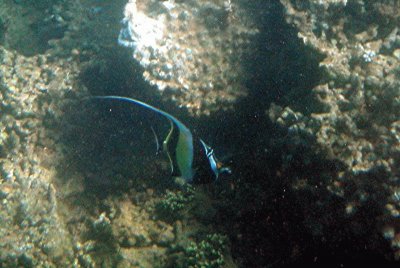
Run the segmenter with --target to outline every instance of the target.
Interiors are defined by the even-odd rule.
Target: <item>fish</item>
[[[232,172],[230,168],[223,165],[216,157],[213,149],[209,146],[200,138],[194,138],[192,133],[189,128],[178,119],[172,115],[164,111],[139,100],[127,97],[110,95],[108,96],[93,96],[92,99],[115,100],[122,101],[138,105],[165,117],[170,122],[170,129],[166,137],[163,142],[162,150],[165,151],[170,162],[171,174],[175,173],[179,176],[183,178],[186,183],[194,183],[195,173],[203,167],[199,166],[194,169],[195,147],[196,149],[196,155],[200,154],[199,159],[205,159],[208,164],[208,167],[216,180],[218,180],[220,174],[225,173],[231,174]],[[169,148],[171,145],[174,134],[175,126],[178,130],[178,136],[174,147],[173,153],[171,153]],[[159,147],[158,138],[153,128],[152,129],[157,145],[157,151]],[[197,161],[200,165],[204,166],[204,161]],[[203,179],[199,179],[195,181],[200,181]]]

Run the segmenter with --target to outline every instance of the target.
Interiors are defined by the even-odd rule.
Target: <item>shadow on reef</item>
[[[162,190],[170,183],[167,159],[161,155],[156,155],[157,147],[151,128],[164,133],[168,130],[168,125],[153,114],[126,103],[112,102],[104,100],[97,100],[84,97],[65,107],[63,122],[64,128],[61,142],[65,145],[67,158],[64,162],[69,164],[67,168],[61,167],[60,172],[68,171],[81,173],[84,177],[85,191],[104,198],[110,194],[114,195],[127,192],[135,186],[136,189],[149,187]],[[139,74],[135,78],[132,73],[142,74],[140,70],[131,70],[139,67],[130,62],[124,50],[117,50],[118,52],[105,53],[100,61],[95,61],[82,71],[80,79],[88,89],[91,96],[106,95],[115,95],[128,96],[135,92],[147,92],[151,89],[142,90],[147,87]],[[137,93],[143,101],[149,98],[145,95]]]
[[[143,80],[141,67],[131,60],[130,52],[121,48],[106,50],[98,60],[92,60],[86,69],[82,71],[80,79],[91,95],[118,95],[135,97],[174,114],[215,149],[218,156],[233,168],[233,176],[225,177],[223,182],[210,185],[213,203],[218,210],[212,222],[229,234],[232,245],[232,253],[238,264],[244,267],[261,267],[269,265],[289,263],[304,251],[300,246],[301,241],[313,241],[302,225],[302,206],[296,206],[296,198],[289,185],[290,176],[279,176],[279,169],[282,165],[279,145],[271,143],[275,136],[285,135],[283,131],[270,124],[265,111],[272,102],[281,103],[290,102],[289,94],[300,97],[319,80],[318,59],[310,62],[303,45],[297,40],[295,32],[284,23],[281,5],[277,3],[259,1],[249,7],[266,13],[259,16],[259,24],[265,26],[256,40],[259,50],[248,58],[246,68],[252,75],[247,84],[250,92],[249,96],[238,103],[233,111],[215,113],[212,117],[202,117],[196,120],[183,113],[171,103],[162,103],[154,98],[156,89],[151,87]],[[155,128],[165,132],[169,128],[150,115],[129,105],[102,101],[81,100],[65,107],[63,135],[61,139],[66,151],[68,167],[61,167],[59,172],[68,178],[65,172],[82,174],[86,194],[101,198],[127,193],[130,189],[145,190],[150,187],[163,192],[172,183],[166,160],[155,155],[154,139],[148,122],[154,123]]]
[[[70,103],[64,106],[64,114],[62,119],[64,132],[60,140],[63,145],[65,158],[58,169],[64,189],[78,181],[83,184],[83,188],[65,197],[67,205],[73,206],[73,216],[69,223],[69,228],[80,236],[83,241],[95,241],[95,249],[89,253],[101,263],[114,263],[110,267],[131,257],[123,255],[127,252],[135,252],[132,262],[139,258],[152,258],[149,267],[205,267],[200,263],[229,263],[230,257],[224,260],[225,252],[225,236],[218,234],[218,230],[213,228],[213,209],[204,193],[200,190],[195,193],[191,187],[176,187],[169,173],[169,166],[166,158],[156,154],[156,147],[150,126],[163,133],[159,137],[164,137],[169,129],[168,123],[145,111],[128,103],[93,100],[72,95]],[[154,90],[143,82],[140,69],[134,62],[130,61],[125,50],[113,49],[113,52],[103,54],[100,60],[92,62],[81,74],[80,80],[88,89],[90,95],[112,95],[133,96],[145,101],[172,113],[186,122],[185,116],[178,115],[178,109],[156,103],[154,97],[150,98]],[[155,257],[158,251],[163,255]],[[210,267],[221,267],[214,264]]]
[[[270,123],[267,111],[272,102],[283,106],[290,105],[308,115],[318,108],[307,103],[296,101],[306,97],[323,78],[318,65],[323,56],[309,49],[297,37],[297,31],[284,21],[283,8],[277,0],[267,2],[252,2],[248,8],[264,12],[259,18],[258,25],[264,25],[257,38],[259,53],[253,53],[247,61],[247,69],[252,75],[247,84],[250,92],[249,96],[238,102],[233,111],[220,112],[209,118],[201,118],[197,129],[201,134],[216,150],[221,159],[225,154],[230,156],[234,174],[227,181],[227,187],[217,189],[214,199],[218,211],[215,223],[221,226],[230,237],[232,245],[232,253],[238,264],[243,267],[259,267],[292,265],[304,262],[309,264],[366,262],[371,261],[383,261],[382,256],[373,252],[376,248],[367,237],[375,237],[377,242],[383,239],[375,236],[376,230],[373,224],[357,232],[342,231],[340,227],[358,228],[350,224],[350,219],[343,216],[344,202],[339,197],[329,202],[336,204],[329,212],[307,210],[307,208],[314,208],[318,198],[314,197],[311,191],[294,189],[293,184],[300,178],[306,178],[315,183],[314,187],[319,187],[320,176],[329,176],[339,169],[338,164],[318,152],[310,151],[311,145],[298,146],[297,153],[289,160],[282,157],[297,146],[284,141],[288,131]],[[353,217],[368,218],[378,210],[370,205]],[[333,221],[338,229],[326,230],[320,233],[332,233],[331,237],[319,235],[318,230]],[[308,219],[312,217],[319,217],[324,214],[328,216],[320,218],[321,226],[310,226]],[[285,168],[285,161],[291,161],[289,170]],[[312,160],[306,165],[305,158]],[[330,217],[337,214],[337,218]]]
[[[292,104],[295,99],[304,98],[322,78],[318,66],[322,56],[304,47],[297,34],[284,20],[283,9],[278,1],[254,1],[246,7],[261,12],[258,24],[263,26],[255,41],[259,50],[247,59],[247,71],[252,74],[247,84],[249,96],[238,102],[233,111],[219,112],[211,116],[193,119],[170,103],[163,103],[154,97],[158,93],[143,80],[141,67],[131,59],[130,52],[121,48],[106,50],[99,60],[94,60],[81,74],[81,80],[91,95],[117,95],[135,97],[169,112],[177,117],[214,148],[219,157],[233,167],[233,175],[223,178],[222,183],[210,184],[213,205],[218,209],[212,222],[229,235],[235,260],[241,267],[258,267],[291,265],[297,262],[324,263],[336,258],[338,262],[365,260],[375,260],[364,237],[370,237],[374,230],[372,225],[360,231],[358,235],[343,233],[340,241],[335,240],[339,235],[319,236],[318,230],[324,226],[310,226],[306,217],[317,217],[324,213],[320,211],[307,211],[308,205],[317,202],[311,193],[301,194],[308,190],[294,190],[293,181],[307,176],[318,187],[318,176],[327,176],[338,169],[337,164],[312,151],[306,145],[298,148],[291,161],[292,169],[283,169],[286,159],[281,158],[291,145],[284,142],[286,131],[270,123],[266,111],[273,102],[281,105]],[[69,167],[60,167],[60,172],[82,173],[86,193],[100,198],[127,193],[130,189],[145,190],[150,187],[162,191],[171,186],[167,160],[155,155],[156,149],[149,122],[165,133],[169,128],[153,116],[128,105],[102,101],[80,100],[66,107],[63,120],[65,129],[61,141],[65,147]],[[337,221],[336,226],[347,225],[349,220],[342,216],[334,219],[327,217],[319,221]],[[367,217],[376,210],[372,206],[369,210],[360,210],[356,217]],[[309,103],[302,103],[298,109],[305,113],[312,113]],[[340,208],[343,201],[339,198],[333,202],[338,204],[328,215],[335,215],[334,210]],[[305,165],[303,159],[305,154],[312,161]],[[328,232],[337,233],[342,231],[333,229]]]

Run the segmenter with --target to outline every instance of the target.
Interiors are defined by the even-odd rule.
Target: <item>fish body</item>
[[[169,120],[171,127],[169,132],[163,143],[163,150],[166,152],[170,162],[172,174],[176,174],[183,178],[186,182],[190,183],[194,182],[195,169],[193,168],[194,162],[194,140],[191,131],[180,120],[168,113],[141,101],[136,99],[119,96],[96,96],[92,98],[99,99],[116,100],[123,101],[138,105],[155,112],[163,116]],[[200,153],[197,158],[201,161],[196,161],[199,167],[209,166],[209,171],[218,179],[220,173],[231,173],[231,170],[227,167],[223,167],[222,165],[217,159],[212,148],[205,143],[202,139],[196,139],[196,151]],[[154,129],[152,129],[157,144],[157,148],[159,148],[157,135],[155,133]],[[179,130],[178,134],[174,133],[175,127]],[[170,152],[170,147],[174,146],[172,155]],[[198,172],[201,168],[196,169]]]

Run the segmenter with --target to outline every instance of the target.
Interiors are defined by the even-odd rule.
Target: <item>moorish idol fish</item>
[[[171,166],[171,173],[180,172],[176,174],[183,178],[187,183],[194,183],[194,175],[204,175],[199,172],[206,164],[214,176],[216,180],[221,173],[231,173],[231,169],[222,165],[215,156],[213,149],[209,146],[201,139],[193,139],[193,136],[190,130],[179,120],[170,114],[143,102],[132,98],[117,96],[96,96],[92,98],[99,99],[118,100],[136,104],[155,112],[167,118],[170,124],[170,129],[166,137],[163,142],[162,150],[166,152]],[[178,134],[172,154],[169,149],[173,139],[175,127],[178,129]],[[151,127],[153,133],[155,137],[157,145],[157,151],[159,150],[158,139],[154,129]],[[196,170],[194,167],[195,151],[196,149],[196,166]]]

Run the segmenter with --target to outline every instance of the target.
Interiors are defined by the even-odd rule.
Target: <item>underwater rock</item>
[[[400,252],[395,240],[400,233],[398,213],[400,206],[398,195],[399,171],[398,167],[400,153],[398,120],[400,116],[399,104],[400,94],[399,66],[400,62],[396,52],[400,46],[400,37],[398,27],[400,20],[399,3],[395,1],[302,1],[280,0],[286,9],[286,21],[298,30],[298,36],[313,53],[323,55],[323,60],[319,63],[322,78],[318,85],[311,89],[308,97],[286,107],[271,106],[269,113],[271,120],[288,129],[287,144],[291,144],[292,153],[302,146],[308,147],[308,152],[314,152],[335,163],[334,167],[326,167],[326,175],[321,174],[317,183],[304,178],[306,182],[319,186],[307,188],[320,198],[321,205],[328,207],[337,196],[341,199],[342,217],[352,217],[352,223],[367,226],[371,220],[354,217],[363,207],[375,207],[370,210],[375,225],[384,230],[385,236],[393,247],[396,257],[400,257]],[[313,153],[305,153],[302,160],[305,165],[313,161]],[[309,220],[315,223],[323,219],[317,217]],[[333,199],[328,200],[323,195],[330,193]],[[290,169],[291,161],[289,160],[286,167]],[[335,225],[327,220],[324,224]],[[311,104],[306,107],[301,102]]]
[[[123,28],[120,33],[119,44],[133,49],[133,56],[144,68],[143,77],[151,84],[156,86],[163,94],[166,99],[171,99],[181,106],[186,107],[193,115],[208,114],[214,111],[231,107],[238,97],[246,95],[244,83],[246,75],[241,62],[251,49],[251,38],[259,31],[251,22],[243,7],[228,0],[173,1],[139,0],[130,0],[125,8],[123,23]]]
[[[54,168],[47,168],[42,165],[43,158],[52,157],[57,159],[57,153],[46,146],[47,140],[44,134],[43,119],[47,114],[52,113],[51,102],[48,95],[40,89],[47,88],[50,93],[56,89],[62,89],[67,87],[68,82],[65,78],[65,73],[61,71],[60,65],[47,62],[46,58],[42,56],[27,58],[16,53],[0,48],[0,140],[1,144],[0,167],[0,218],[2,223],[0,227],[0,234],[2,238],[0,244],[0,263],[6,267],[23,266],[40,266],[65,265],[72,262],[73,257],[72,246],[69,239],[65,224],[57,213],[58,207],[55,187],[52,179],[55,173]],[[48,76],[51,72],[55,76]]]

